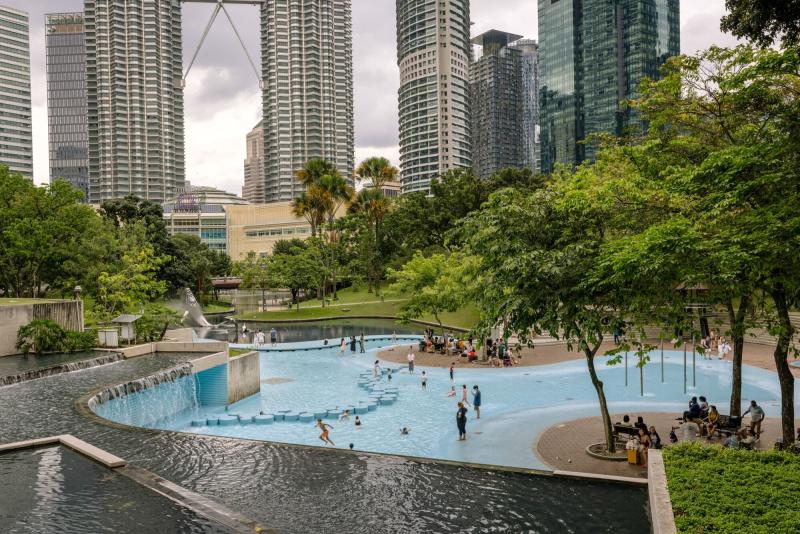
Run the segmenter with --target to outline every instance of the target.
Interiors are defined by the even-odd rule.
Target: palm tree
[[[399,172],[397,168],[391,165],[388,159],[381,157],[371,157],[361,162],[355,172],[362,180],[367,179],[371,180],[371,187],[375,189],[381,189],[386,182],[394,180]]]
[[[292,203],[292,213],[298,217],[303,217],[309,222],[311,229],[312,237],[316,237],[317,231],[324,223],[331,208],[332,201],[328,192],[318,185],[315,184],[308,187],[308,189],[295,198]]]
[[[381,227],[381,223],[390,210],[391,205],[390,201],[383,193],[380,189],[372,188],[362,189],[357,195],[349,207],[350,213],[361,213],[366,215],[370,231],[374,233],[373,249],[370,253],[370,257],[368,265],[368,291],[371,292],[374,284],[377,281],[379,268],[377,264],[378,254],[380,249]]]
[[[339,173],[334,164],[322,158],[312,158],[307,161],[302,168],[295,172],[295,176],[301,183],[307,187],[319,182],[322,177],[326,175],[338,175]]]

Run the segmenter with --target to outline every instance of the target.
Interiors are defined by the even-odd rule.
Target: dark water
[[[282,343],[328,339],[336,340],[336,345],[342,337],[359,336],[362,332],[366,335],[375,335],[390,334],[394,331],[397,335],[410,334],[420,334],[424,332],[425,326],[413,324],[402,324],[391,320],[379,319],[336,319],[338,320],[288,323],[274,322],[240,321],[239,326],[246,324],[251,333],[260,330],[266,333],[268,341],[271,328],[275,328],[278,334],[278,342]]]
[[[0,442],[9,442],[67,432],[181,485],[219,501],[269,527],[288,533],[481,532],[595,533],[646,533],[651,530],[646,511],[647,494],[645,488],[599,483],[589,483],[436,464],[421,464],[401,459],[202,436],[112,428],[81,416],[73,406],[77,397],[102,387],[147,375],[186,360],[190,355],[159,354],[0,388]]]
[[[1,531],[9,534],[53,532],[85,533],[106,532],[181,532],[185,533],[226,532],[204,518],[156,493],[63,447],[55,446],[0,454],[0,527]]]
[[[0,357],[0,376],[14,375],[29,370],[42,368],[85,360],[91,359],[106,353],[102,352],[97,352],[89,351],[87,352],[79,352],[68,354],[61,353],[57,354],[37,355],[31,354]]]

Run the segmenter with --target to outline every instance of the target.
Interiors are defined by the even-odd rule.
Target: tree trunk
[[[779,323],[779,330],[777,343],[774,352],[774,357],[781,390],[781,422],[783,442],[786,446],[794,442],[794,378],[791,372],[788,361],[788,352],[793,333],[793,327],[790,322],[788,306],[784,289],[780,286],[769,292],[774,301]]]
[[[746,295],[741,298],[738,311],[734,309],[733,302],[729,299],[726,303],[729,321],[731,328],[731,338],[733,342],[732,377],[732,385],[730,405],[730,415],[739,417],[741,413],[742,398],[741,400],[742,378],[743,350],[745,331],[745,320],[750,301],[749,295]]]
[[[594,358],[600,346],[599,342],[593,349],[589,348],[588,344],[584,344],[584,351],[592,383],[596,391],[598,397],[604,429],[607,450],[611,453],[615,452],[615,446],[613,434],[613,429],[603,388],[603,382],[599,379],[594,366]]]

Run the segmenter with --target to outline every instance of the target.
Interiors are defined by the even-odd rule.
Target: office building
[[[29,18],[26,12],[8,7],[0,6],[0,71],[0,164],[7,165],[11,171],[32,179],[33,174],[31,95],[29,35]]]
[[[539,81],[539,59],[538,44],[536,40],[522,39],[513,43],[509,48],[520,51],[522,96],[522,128],[518,135],[522,136],[522,158],[524,166],[538,173],[541,169],[540,154],[540,138]]]
[[[509,167],[521,168],[533,166],[533,146],[528,147],[526,143],[531,141],[530,135],[535,119],[531,103],[526,101],[530,96],[531,79],[523,78],[532,75],[528,68],[528,58],[524,58],[522,49],[509,46],[510,42],[519,40],[521,36],[495,30],[490,30],[474,38],[472,43],[482,47],[482,56],[470,66],[471,85],[472,159],[474,173],[481,178],[487,178],[501,169]]]
[[[306,219],[293,215],[292,201],[285,201],[256,205],[231,205],[226,207],[227,221],[227,247],[228,253],[232,260],[237,261],[244,259],[250,251],[262,256],[270,255],[276,242],[298,238],[305,239],[311,236],[311,227]]]
[[[162,203],[184,188],[184,114],[183,110],[181,5],[177,0],[113,0],[85,0],[85,37],[86,41],[89,142],[89,196],[92,203],[132,195]]]
[[[302,0],[277,0],[264,3],[261,11],[263,96],[264,182],[263,202],[290,201],[304,190],[294,173],[312,158],[323,158],[333,163],[345,178],[352,179],[354,164],[353,82],[351,0],[320,0],[313,2]]]
[[[86,69],[86,54],[83,13],[57,13],[45,15],[46,62],[49,153],[49,172],[51,181],[64,180],[69,182],[84,194],[84,198],[88,200],[88,150],[89,146],[87,112]]]
[[[399,109],[400,159],[402,192],[427,191],[430,180],[453,168],[468,168],[472,166],[469,106],[469,73],[472,51],[469,35],[470,19],[469,0],[396,0],[398,63],[400,74]]]
[[[253,203],[263,203],[265,199],[264,152],[264,137],[262,120],[246,135],[246,158],[244,162],[244,181],[242,191],[242,197],[246,200]]]
[[[226,209],[230,206],[248,204],[245,200],[230,193],[210,187],[188,187],[175,197],[162,204],[163,216],[167,224],[167,229],[170,235],[182,234],[195,235],[212,249],[227,252],[227,220]]]
[[[571,165],[595,158],[597,145],[585,141],[594,134],[607,133],[619,136],[641,129],[640,120],[621,101],[637,97],[639,84],[643,78],[658,78],[660,66],[670,57],[679,54],[679,0],[539,0],[541,146],[543,171],[550,171],[556,163]]]

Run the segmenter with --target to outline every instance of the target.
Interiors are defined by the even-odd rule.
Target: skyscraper
[[[29,18],[26,12],[0,5],[0,42],[2,50],[0,61],[0,163],[8,166],[12,172],[19,173],[29,178],[33,177],[32,129],[29,36]]]
[[[583,142],[594,133],[608,133],[619,135],[641,126],[636,116],[619,102],[637,96],[639,84],[643,78],[658,78],[660,66],[670,57],[679,54],[679,0],[539,0],[540,62],[541,149],[543,170],[550,171],[555,163],[575,164],[595,157],[596,146]]]
[[[396,0],[398,61],[400,72],[399,107],[401,178],[402,192],[427,191],[431,179],[452,168],[468,168],[472,166],[469,108],[469,71],[472,53],[469,35],[470,19],[469,0]]]
[[[263,203],[265,198],[264,156],[264,134],[262,121],[260,121],[246,136],[246,158],[244,162],[244,183],[242,191],[242,196],[246,201],[254,203]]]
[[[94,203],[131,194],[160,203],[172,197],[185,183],[184,154],[184,114],[183,110],[181,5],[177,0],[85,0],[85,26],[87,61],[88,120],[89,128],[89,198]]]
[[[86,70],[86,54],[83,13],[58,13],[45,15],[47,93],[50,173],[50,180],[62,179],[68,181],[88,198],[88,151],[89,147],[87,113]]]
[[[482,47],[483,55],[470,67],[472,154],[473,170],[478,177],[487,178],[502,168],[510,167],[535,169],[535,95],[531,89],[535,82],[535,63],[536,45],[525,44],[526,49],[509,46],[510,42],[518,40],[521,36],[495,30],[490,30],[472,39],[472,43]]]
[[[539,52],[537,41],[529,39],[522,39],[512,44],[511,48],[521,52],[522,105],[522,128],[520,134],[522,138],[523,148],[522,158],[526,166],[535,172],[541,171],[540,144],[539,136],[540,130],[539,87]]]
[[[354,170],[354,131],[351,0],[276,0],[264,3],[261,11],[263,98],[264,165],[265,183],[263,198],[247,200],[274,202],[291,200],[302,192],[303,187],[293,174],[312,158],[323,158],[333,163],[344,177],[351,178]]]

